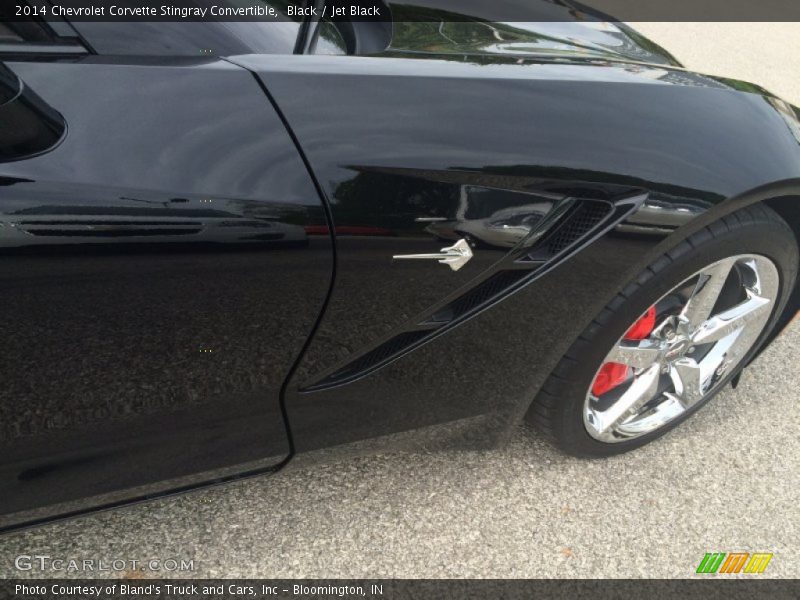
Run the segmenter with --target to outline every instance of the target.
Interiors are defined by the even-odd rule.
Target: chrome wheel
[[[645,313],[613,347],[596,373],[593,385],[587,393],[584,405],[584,425],[592,438],[609,443],[621,442],[650,433],[671,422],[713,392],[747,355],[766,326],[779,293],[779,275],[775,264],[765,256],[747,254],[729,257],[706,267],[674,288]]]

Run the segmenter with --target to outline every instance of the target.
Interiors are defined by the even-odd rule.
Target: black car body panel
[[[0,275],[3,292],[3,386],[0,395],[2,512],[10,514],[244,464],[257,469],[279,465],[290,453],[279,400],[281,386],[319,314],[329,286],[333,267],[330,237],[306,235],[305,227],[327,225],[322,203],[292,140],[252,74],[225,61],[195,59],[154,64],[14,62],[8,66],[49,105],[58,108],[69,127],[69,135],[49,153],[0,165],[1,204]]]
[[[738,91],[737,84],[670,68],[619,63],[597,65],[510,61],[491,64],[445,55],[416,60],[388,58],[250,56],[231,60],[258,73],[283,111],[327,194],[337,234],[337,280],[325,316],[288,389],[287,408],[298,452],[492,412],[501,430],[516,420],[568,346],[613,295],[656,255],[662,241],[683,235],[688,223],[705,213],[721,215],[729,198],[744,196],[762,186],[782,181],[785,193],[795,193],[800,171],[800,142],[779,102],[766,95]],[[467,321],[438,315],[485,284],[516,286],[518,278],[491,279],[506,268],[502,260],[536,230],[541,217],[566,198],[613,202],[641,195],[647,198],[607,236],[565,261],[560,269],[534,278],[496,306],[501,289],[482,294],[474,308],[490,307]],[[477,258],[455,274],[434,263],[389,263],[391,255],[436,252],[445,242],[447,229],[474,240]],[[505,225],[512,207],[517,221],[528,213],[529,227],[505,227],[508,243],[491,230],[493,221]],[[322,104],[310,90],[325,90]],[[347,378],[335,376],[351,364]]]
[[[277,468],[293,457],[332,446],[388,449],[408,442],[484,445],[499,442],[519,419],[568,346],[611,298],[647,264],[696,230],[749,203],[767,201],[800,232],[800,127],[795,109],[753,85],[684,71],[669,54],[622,25],[607,29],[557,23],[497,27],[508,43],[488,45],[481,25],[462,23],[441,37],[416,23],[396,23],[389,47],[368,57],[288,55],[286,41],[258,48],[228,27],[215,33],[221,58],[185,57],[201,41],[167,23],[149,25],[150,44],[135,56],[2,57],[54,134],[35,152],[19,152],[0,161],[0,281],[4,306],[3,390],[0,394],[0,529]],[[469,240],[475,257],[457,272],[435,262],[392,261],[394,255],[435,252],[461,238]],[[98,24],[75,23],[82,40],[117,55],[126,45]],[[797,311],[797,294],[782,322]],[[305,48],[303,27],[294,48]]]

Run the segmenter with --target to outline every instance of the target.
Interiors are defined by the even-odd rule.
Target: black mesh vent
[[[511,270],[499,272],[489,278],[452,302],[438,311],[428,322],[447,322],[459,317],[484,304],[507,289],[531,272],[527,270]]]
[[[366,372],[379,366],[404,352],[414,345],[507,292],[517,283],[538,272],[538,268],[530,264],[527,268],[499,271],[464,294],[440,309],[416,326],[421,328],[399,334],[306,389],[310,390],[328,387]],[[523,260],[534,261],[542,265],[581,241],[604,222],[614,209],[611,204],[603,201],[581,200],[538,243]]]
[[[546,237],[542,244],[550,256],[554,256],[569,247],[588,233],[607,217],[611,210],[611,206],[605,202],[582,201],[565,218],[553,233]]]
[[[360,374],[379,365],[396,356],[442,327],[474,309],[479,307],[502,293],[531,272],[527,270],[511,270],[497,273],[438,311],[423,323],[428,328],[404,332],[390,339],[307,389],[311,389],[328,386]]]
[[[430,331],[421,330],[405,332],[394,337],[330,375],[312,387],[323,386],[354,376],[379,364],[399,353],[412,344],[426,336]]]

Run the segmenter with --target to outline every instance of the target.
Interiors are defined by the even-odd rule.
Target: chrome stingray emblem
[[[452,246],[441,249],[441,253],[400,255],[394,255],[392,259],[399,260],[438,260],[439,263],[449,265],[453,271],[457,271],[469,261],[472,257],[473,253],[468,243],[465,239],[461,239]]]

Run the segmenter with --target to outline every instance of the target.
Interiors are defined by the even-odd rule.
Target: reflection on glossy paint
[[[628,58],[542,57],[425,51],[391,51],[378,57],[241,58],[236,61],[257,72],[282,108],[327,193],[336,227],[378,227],[396,231],[395,237],[337,235],[337,281],[318,332],[290,381],[287,408],[300,451],[495,410],[501,429],[517,418],[570,342],[634,274],[635,264],[647,258],[664,238],[732,196],[797,174],[796,142],[753,85],[684,72],[667,64],[643,65]],[[470,314],[473,297],[492,293],[498,269],[516,239],[538,219],[545,204],[565,198],[612,202],[637,195],[647,201],[589,247],[492,307],[459,323],[459,315]],[[413,261],[390,263],[388,256],[436,252],[461,234],[474,237],[474,258],[457,273]],[[479,209],[482,193],[515,198],[514,204]],[[327,102],[319,104],[303,90],[325,88]],[[439,338],[428,334],[443,323],[455,325]],[[461,363],[456,374],[448,364],[455,350]],[[486,361],[503,364],[503,369],[487,369]],[[547,251],[563,248],[559,239]]]
[[[437,16],[431,11],[408,5],[394,6],[394,33],[389,50],[446,54],[505,56],[525,56],[594,59],[622,59],[676,66],[680,65],[668,52],[623,24],[592,20],[581,22],[569,20],[546,22],[493,22],[474,20],[455,20],[441,10]],[[432,19],[425,23],[421,18]]]
[[[39,97],[30,87],[26,85],[10,70],[0,62],[0,162],[18,160],[45,152],[55,147],[65,134],[66,125],[61,115]]]
[[[512,248],[528,235],[553,207],[553,199],[546,196],[505,190],[464,185],[459,188],[459,200],[452,219],[429,224],[425,230],[440,240],[454,240],[465,238],[475,246],[484,246],[500,248]]]
[[[800,144],[800,109],[794,107],[784,100],[770,96],[766,96],[765,100],[773,106],[784,121],[795,140]]]
[[[59,194],[48,186],[24,184],[5,191],[3,205],[4,210],[0,211],[0,249],[37,247],[41,251],[50,246],[69,247],[90,245],[96,249],[101,246],[148,244],[147,250],[153,250],[153,244],[219,244],[230,246],[277,244],[305,245],[308,241],[304,227],[281,219],[298,219],[297,207],[218,198],[166,198],[162,200],[138,198],[109,190],[104,190],[115,195],[106,198],[99,196],[90,201],[91,192],[82,194],[75,188],[71,192],[82,200],[76,203],[54,202]],[[39,204],[41,197],[52,198],[47,204]]]
[[[309,236],[304,228],[327,225],[321,201],[287,131],[251,73],[224,62],[166,62],[162,64],[70,63],[29,62],[9,64],[15,73],[63,116],[70,129],[60,145],[34,158],[0,163],[0,289],[3,346],[0,364],[0,527],[28,516],[7,514],[103,493],[123,497],[120,490],[257,461],[262,466],[279,464],[290,451],[279,403],[281,385],[319,314],[331,282],[332,252],[330,236]]]

